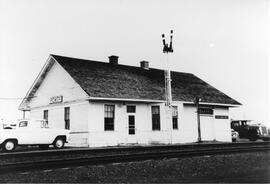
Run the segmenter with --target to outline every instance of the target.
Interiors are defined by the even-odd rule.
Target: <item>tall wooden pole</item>
[[[200,117],[199,106],[200,98],[196,97],[195,100],[196,107],[197,113],[197,119],[198,133],[198,138],[197,142],[202,142],[201,137],[201,131],[200,126],[201,128],[200,123]]]
[[[167,52],[166,56],[167,64],[167,69],[165,71],[165,87],[166,105],[165,104],[166,112],[166,117],[169,131],[170,135],[170,144],[174,143],[172,141],[173,126],[172,128],[172,102],[171,85],[171,75],[169,59],[169,55]]]

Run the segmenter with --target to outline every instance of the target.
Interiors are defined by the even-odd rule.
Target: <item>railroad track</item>
[[[163,149],[156,151],[147,151],[135,153],[122,153],[98,156],[98,155],[94,156],[73,158],[65,158],[51,159],[43,161],[28,161],[19,162],[4,164],[0,166],[0,173],[5,173],[17,171],[28,171],[39,170],[60,168],[81,166],[90,165],[95,165],[112,163],[140,161],[152,159],[177,158],[196,156],[211,155],[223,154],[238,153],[260,151],[270,151],[270,144],[263,142],[264,143],[240,144],[234,144],[223,146],[218,146],[209,148],[209,146],[184,149],[182,150],[171,150],[167,151]]]
[[[268,142],[249,142],[227,143],[222,143],[200,144],[193,144],[165,145],[161,145],[141,146],[119,147],[94,148],[76,148],[56,150],[54,149],[45,150],[23,151],[12,152],[8,153],[0,152],[0,159],[10,158],[27,157],[46,156],[50,156],[59,155],[64,156],[70,154],[97,154],[102,153],[123,152],[144,151],[150,151],[171,150],[196,149],[212,148],[227,147],[234,147],[251,146],[255,146],[253,145],[259,146],[270,145],[270,141],[266,141]]]

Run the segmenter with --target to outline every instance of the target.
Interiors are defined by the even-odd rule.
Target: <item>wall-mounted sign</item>
[[[61,95],[57,96],[55,96],[50,98],[50,104],[56,103],[60,103],[63,102],[63,96]]]
[[[217,115],[216,114],[215,119],[229,119],[229,117],[224,115]]]
[[[209,108],[199,108],[199,114],[201,114],[212,115],[213,113],[213,109]]]

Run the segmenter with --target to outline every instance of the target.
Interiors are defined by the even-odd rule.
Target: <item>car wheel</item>
[[[62,139],[64,138],[56,138],[53,144],[54,146],[54,148],[59,149],[63,148],[65,143],[66,142]]]
[[[39,145],[39,149],[44,150],[48,149],[49,147],[49,145]]]
[[[16,147],[16,142],[13,140],[8,140],[3,143],[2,148],[3,150],[8,152],[13,151]]]

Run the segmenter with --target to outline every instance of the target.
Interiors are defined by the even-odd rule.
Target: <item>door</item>
[[[135,115],[128,115],[128,130],[127,135],[128,133],[127,143],[137,143],[136,134],[135,119]]]
[[[213,141],[215,139],[215,135],[214,131],[215,131],[214,127],[214,123],[213,116],[205,116],[201,115],[200,117],[201,133],[201,137],[202,141]]]

